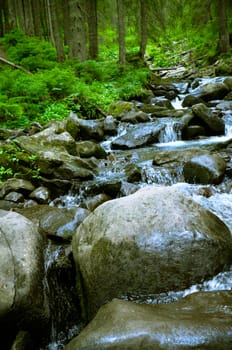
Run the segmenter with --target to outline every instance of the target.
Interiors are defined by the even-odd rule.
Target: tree
[[[89,57],[92,59],[96,59],[98,55],[98,29],[97,10],[97,0],[88,0],[87,3],[88,23],[89,44]]]
[[[145,58],[144,57],[146,51],[147,39],[147,5],[146,1],[140,0],[140,47],[139,54],[141,58]]]
[[[229,38],[229,34],[227,26],[227,11],[226,0],[218,0],[217,3],[218,16],[219,34],[219,48],[221,53],[227,53],[230,47]]]
[[[60,29],[59,21],[58,16],[58,12],[57,1],[55,0],[47,0],[48,12],[50,31],[51,40],[53,44],[56,49],[58,61],[60,62],[64,61],[65,57],[64,50],[63,41]]]
[[[117,0],[117,6],[118,24],[118,36],[119,54],[119,62],[121,65],[125,65],[126,61],[126,57],[125,38],[125,26],[124,11],[123,0]]]
[[[86,46],[86,21],[85,0],[69,0],[68,5],[69,3],[69,14],[68,12],[69,20],[69,36],[66,40],[68,44],[69,48],[69,58],[77,58],[81,61],[85,61],[87,57]]]

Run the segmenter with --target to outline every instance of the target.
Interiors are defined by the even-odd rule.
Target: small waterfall
[[[177,122],[177,121],[170,118],[162,118],[161,123],[165,125],[165,128],[160,132],[159,139],[159,143],[166,143],[176,141],[181,139],[181,132],[180,123]]]
[[[170,168],[158,167],[152,166],[152,162],[147,162],[143,165],[142,170],[142,182],[148,184],[167,185],[171,185],[176,183],[181,180],[182,174],[182,167]]]
[[[68,256],[64,246],[54,244],[49,241],[45,254],[45,271],[44,286],[49,305],[50,319],[50,335],[49,344],[44,348],[39,350],[59,350],[63,349],[67,341],[71,339],[78,334],[83,326],[80,321],[80,312],[79,301],[76,293],[75,278],[75,274],[72,262]]]

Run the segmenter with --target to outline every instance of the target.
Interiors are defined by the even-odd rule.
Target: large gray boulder
[[[126,301],[116,299],[101,308],[96,316],[84,330],[65,347],[65,350],[94,350],[98,349],[117,350],[125,349],[130,350],[149,350],[160,349],[164,350],[201,349],[230,350],[232,342],[231,322],[232,316],[232,293],[228,291],[223,291],[219,292],[215,292],[195,293],[177,302],[169,304],[141,305]]]
[[[0,317],[1,333],[7,332],[7,327],[11,324],[11,330],[8,337],[13,337],[15,328],[38,332],[46,327],[48,315],[44,295],[43,277],[44,273],[43,252],[45,243],[42,237],[33,223],[24,217],[17,213],[0,210]]]
[[[76,266],[79,292],[86,318],[91,319],[102,304],[116,297],[134,296],[136,297],[173,290],[183,289],[212,275],[226,267],[232,260],[232,239],[229,229],[218,217],[190,199],[173,187],[156,187],[152,186],[144,188],[129,196],[109,201],[100,206],[84,220],[78,228],[73,240],[73,253]]]

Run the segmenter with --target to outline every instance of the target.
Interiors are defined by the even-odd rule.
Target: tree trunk
[[[31,36],[35,35],[34,25],[34,21],[32,9],[32,1],[30,0],[23,0],[24,14],[25,32],[26,34]]]
[[[220,51],[221,53],[225,53],[228,52],[230,46],[229,41],[229,33],[227,28],[227,24],[226,5],[226,0],[218,0],[218,11],[219,31],[219,45]]]
[[[69,26],[70,28],[68,41],[69,49],[69,58],[77,58],[81,61],[85,61],[87,57],[86,48],[86,31],[85,27],[86,23],[85,24],[86,15],[85,11],[84,0],[69,0]]]
[[[146,1],[140,0],[140,49],[139,54],[141,58],[145,58],[144,57],[146,51],[147,39],[147,6]]]
[[[98,55],[98,34],[97,15],[97,0],[88,0],[87,4],[88,16],[88,23],[89,43],[89,57],[92,59],[96,59]]]
[[[50,27],[51,39],[54,46],[56,48],[57,56],[59,62],[63,62],[65,59],[64,49],[63,45],[62,34],[61,34],[59,22],[58,17],[58,5],[56,0],[48,0],[48,8]]]
[[[126,61],[126,57],[125,38],[125,22],[124,15],[123,0],[117,0],[117,6],[118,24],[118,35],[119,53],[119,62],[121,65],[125,65]]]

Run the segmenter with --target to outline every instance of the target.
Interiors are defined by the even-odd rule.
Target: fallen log
[[[17,69],[21,70],[26,73],[28,74],[32,74],[33,73],[29,71],[23,67],[19,65],[15,64],[12,62],[2,57],[0,57],[0,62],[1,62],[10,66],[15,69]]]

